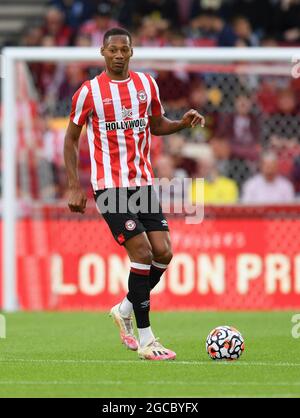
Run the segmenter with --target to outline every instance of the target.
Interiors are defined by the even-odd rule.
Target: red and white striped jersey
[[[156,82],[149,74],[137,72],[130,72],[128,79],[120,81],[111,80],[105,71],[93,79],[84,83],[74,95],[72,99],[72,108],[70,118],[74,123],[80,126],[86,124],[91,160],[91,182],[94,190],[115,187],[125,187],[147,185],[152,185],[153,173],[150,160],[151,135],[149,125],[149,116],[159,116],[165,113],[160,101],[158,88]]]

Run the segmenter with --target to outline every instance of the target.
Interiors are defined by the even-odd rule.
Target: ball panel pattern
[[[209,334],[206,340],[206,350],[209,356],[214,360],[236,360],[240,357],[244,350],[244,340],[240,332],[234,328],[229,326],[219,326],[212,330]]]

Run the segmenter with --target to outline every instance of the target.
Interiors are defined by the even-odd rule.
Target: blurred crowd
[[[133,33],[135,46],[275,46],[284,46],[299,45],[300,39],[299,19],[300,15],[300,0],[145,0],[141,1],[133,0],[51,0],[43,24],[34,25],[25,31],[21,44],[31,46],[54,44],[58,46],[75,45],[88,45],[99,46],[102,42],[103,33],[110,27],[118,25],[128,28]]]
[[[271,111],[260,102],[260,96],[264,87],[260,85],[252,91],[239,90],[240,85],[236,79],[235,89],[232,93],[232,81],[228,83],[229,74],[218,74],[217,78],[221,77],[222,85],[230,89],[233,102],[232,107],[224,110],[222,99],[228,104],[226,92],[221,90],[216,95],[221,98],[217,103],[209,99],[212,91],[200,77],[188,95],[189,89],[175,101],[172,91],[165,95],[163,79],[167,74],[157,71],[158,82],[161,87],[162,100],[167,114],[170,118],[178,117],[191,107],[198,109],[206,118],[206,128],[188,129],[176,134],[164,137],[152,137],[152,162],[156,178],[170,179],[177,178],[179,183],[186,178],[204,178],[204,199],[206,204],[235,204],[239,202],[247,204],[284,204],[295,203],[300,193],[300,150],[299,131],[300,127],[299,104],[294,90],[290,87],[276,87],[276,95],[273,99]],[[41,158],[46,162],[40,176],[40,180],[46,179],[42,189],[47,199],[63,195],[65,189],[62,153],[64,130],[53,129],[51,124],[52,118],[41,116],[42,137]],[[80,166],[80,176],[84,186],[88,189],[90,178],[90,164],[87,138],[85,132],[81,139]],[[197,202],[196,190],[198,186],[195,180],[186,196],[192,204]],[[287,83],[291,80],[287,77],[282,77]],[[173,195],[174,202],[181,197]]]
[[[172,69],[153,66],[144,70],[151,71],[157,81],[167,116],[178,119],[188,108],[195,108],[206,117],[206,129],[198,128],[167,137],[153,139],[153,161],[156,177],[173,178],[204,178],[204,199],[207,204],[231,204],[294,203],[300,192],[300,81],[287,74],[281,75],[238,72],[234,66],[228,67],[228,72],[213,65],[209,68],[200,65],[190,69],[176,66]],[[300,0],[113,0],[107,1],[51,0],[42,25],[33,25],[27,29],[21,40],[22,46],[101,46],[104,32],[112,27],[121,26],[131,30],[134,46],[146,46],[245,47],[300,46]],[[30,71],[39,96],[40,131],[42,139],[39,157],[39,188],[44,199],[54,199],[62,197],[65,191],[65,182],[62,157],[63,132],[53,129],[52,118],[67,117],[72,95],[86,79],[93,77],[103,70],[94,64],[78,64],[30,63]],[[80,162],[81,178],[86,187],[89,183],[89,152],[83,136]],[[188,191],[188,198],[193,203],[197,203],[197,184],[195,180]]]

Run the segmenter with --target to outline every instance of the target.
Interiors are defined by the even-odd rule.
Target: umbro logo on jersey
[[[133,114],[132,109],[128,109],[124,106],[123,105],[122,112],[122,116],[123,120],[128,118],[132,118],[133,115],[131,114]]]
[[[143,90],[141,90],[137,92],[137,97],[140,103],[144,103],[147,102],[147,95],[145,91]]]
[[[106,105],[108,105],[112,103],[112,99],[111,98],[107,98],[103,100],[103,104]]]

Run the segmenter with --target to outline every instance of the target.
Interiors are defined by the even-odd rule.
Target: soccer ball
[[[206,350],[211,359],[216,360],[236,360],[240,357],[244,350],[244,340],[240,332],[234,328],[230,326],[219,326],[211,331],[208,336],[206,340]]]

